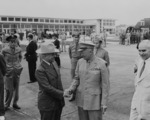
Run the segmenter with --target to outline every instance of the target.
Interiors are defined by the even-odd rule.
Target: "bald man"
[[[144,40],[139,44],[138,48],[139,54],[140,56],[136,63],[136,68],[135,85],[135,91],[132,100],[130,115],[130,120],[150,120],[150,41],[148,40]]]

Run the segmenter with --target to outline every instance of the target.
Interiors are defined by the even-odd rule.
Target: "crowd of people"
[[[30,81],[28,83],[38,82],[39,88],[38,96],[37,100],[39,112],[42,120],[60,120],[63,107],[65,106],[64,98],[67,98],[70,102],[74,102],[78,108],[78,112],[79,120],[102,120],[102,115],[106,112],[108,104],[110,85],[109,76],[110,78],[110,72],[109,68],[110,64],[109,54],[108,51],[103,48],[103,42],[105,42],[101,37],[96,37],[91,41],[80,41],[80,35],[77,33],[73,34],[73,42],[69,45],[68,54],[70,58],[71,66],[70,74],[71,76],[71,83],[69,87],[64,90],[62,85],[60,69],[61,67],[61,59],[59,55],[61,51],[66,52],[66,46],[63,47],[66,37],[63,33],[61,37],[63,42],[63,46],[60,46],[60,41],[58,40],[58,36],[54,36],[54,41],[49,43],[42,42],[38,48],[37,44],[37,40],[34,39],[34,32],[28,34],[27,39],[30,41],[26,48],[25,58],[28,63],[29,73],[29,77]],[[22,50],[19,44],[17,35],[14,34],[7,37],[6,40],[8,44],[3,46],[1,51],[0,58],[0,120],[4,120],[5,113],[10,107],[11,101],[13,109],[22,109],[18,104],[19,96],[19,86],[20,76],[22,72],[23,68],[21,64],[22,58]],[[149,81],[149,73],[150,45],[150,41],[146,39],[140,42],[137,48],[139,52],[140,58],[136,62],[134,70],[136,75],[135,80],[135,92],[132,101],[131,109],[130,120],[149,120],[150,116],[150,105],[149,98],[150,100]],[[40,63],[38,68],[36,64],[38,58],[40,59]],[[4,89],[6,94],[4,98],[4,96]]]

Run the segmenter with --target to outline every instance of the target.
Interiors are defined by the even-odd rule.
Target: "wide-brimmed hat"
[[[55,45],[52,43],[43,43],[39,46],[41,47],[36,51],[38,54],[43,54],[54,53],[58,53],[59,51],[60,50],[56,49]]]
[[[80,42],[79,45],[79,50],[77,51],[81,51],[80,52],[86,49],[93,49],[95,45],[96,44],[94,44],[91,42]]]

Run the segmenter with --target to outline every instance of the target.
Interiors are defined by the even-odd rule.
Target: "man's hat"
[[[42,43],[40,47],[36,52],[39,54],[43,54],[52,53],[58,53],[59,51],[60,50],[56,49],[55,45],[52,43],[46,44],[48,43]]]
[[[7,37],[6,40],[6,41],[11,42],[16,42],[17,40],[17,36],[15,35],[11,35]]]
[[[77,51],[82,51],[86,49],[93,49],[95,45],[96,44],[94,44],[91,42],[80,42],[79,45],[79,50]]]

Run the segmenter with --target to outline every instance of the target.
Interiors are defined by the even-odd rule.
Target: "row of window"
[[[1,17],[1,21],[15,21],[20,22],[18,21],[27,22],[43,22],[50,23],[48,22],[55,23],[53,22],[58,23],[81,23],[82,25],[83,21],[77,20],[65,20],[51,19],[45,19],[31,18],[21,18],[7,17],[9,18],[5,17]]]
[[[82,29],[80,28],[84,29],[88,29],[91,27],[89,26],[79,26],[73,25],[75,26],[60,25],[45,25],[37,24],[39,25],[34,24],[30,25],[32,24],[0,24],[0,28],[2,28],[3,25],[3,28],[11,28],[9,27],[14,28],[20,28],[21,25],[21,28],[25,28],[23,27],[28,28],[32,28],[30,27],[34,28],[38,28],[36,27],[40,28],[44,28],[42,27],[47,28],[61,28],[72,29],[73,28],[78,29]]]

